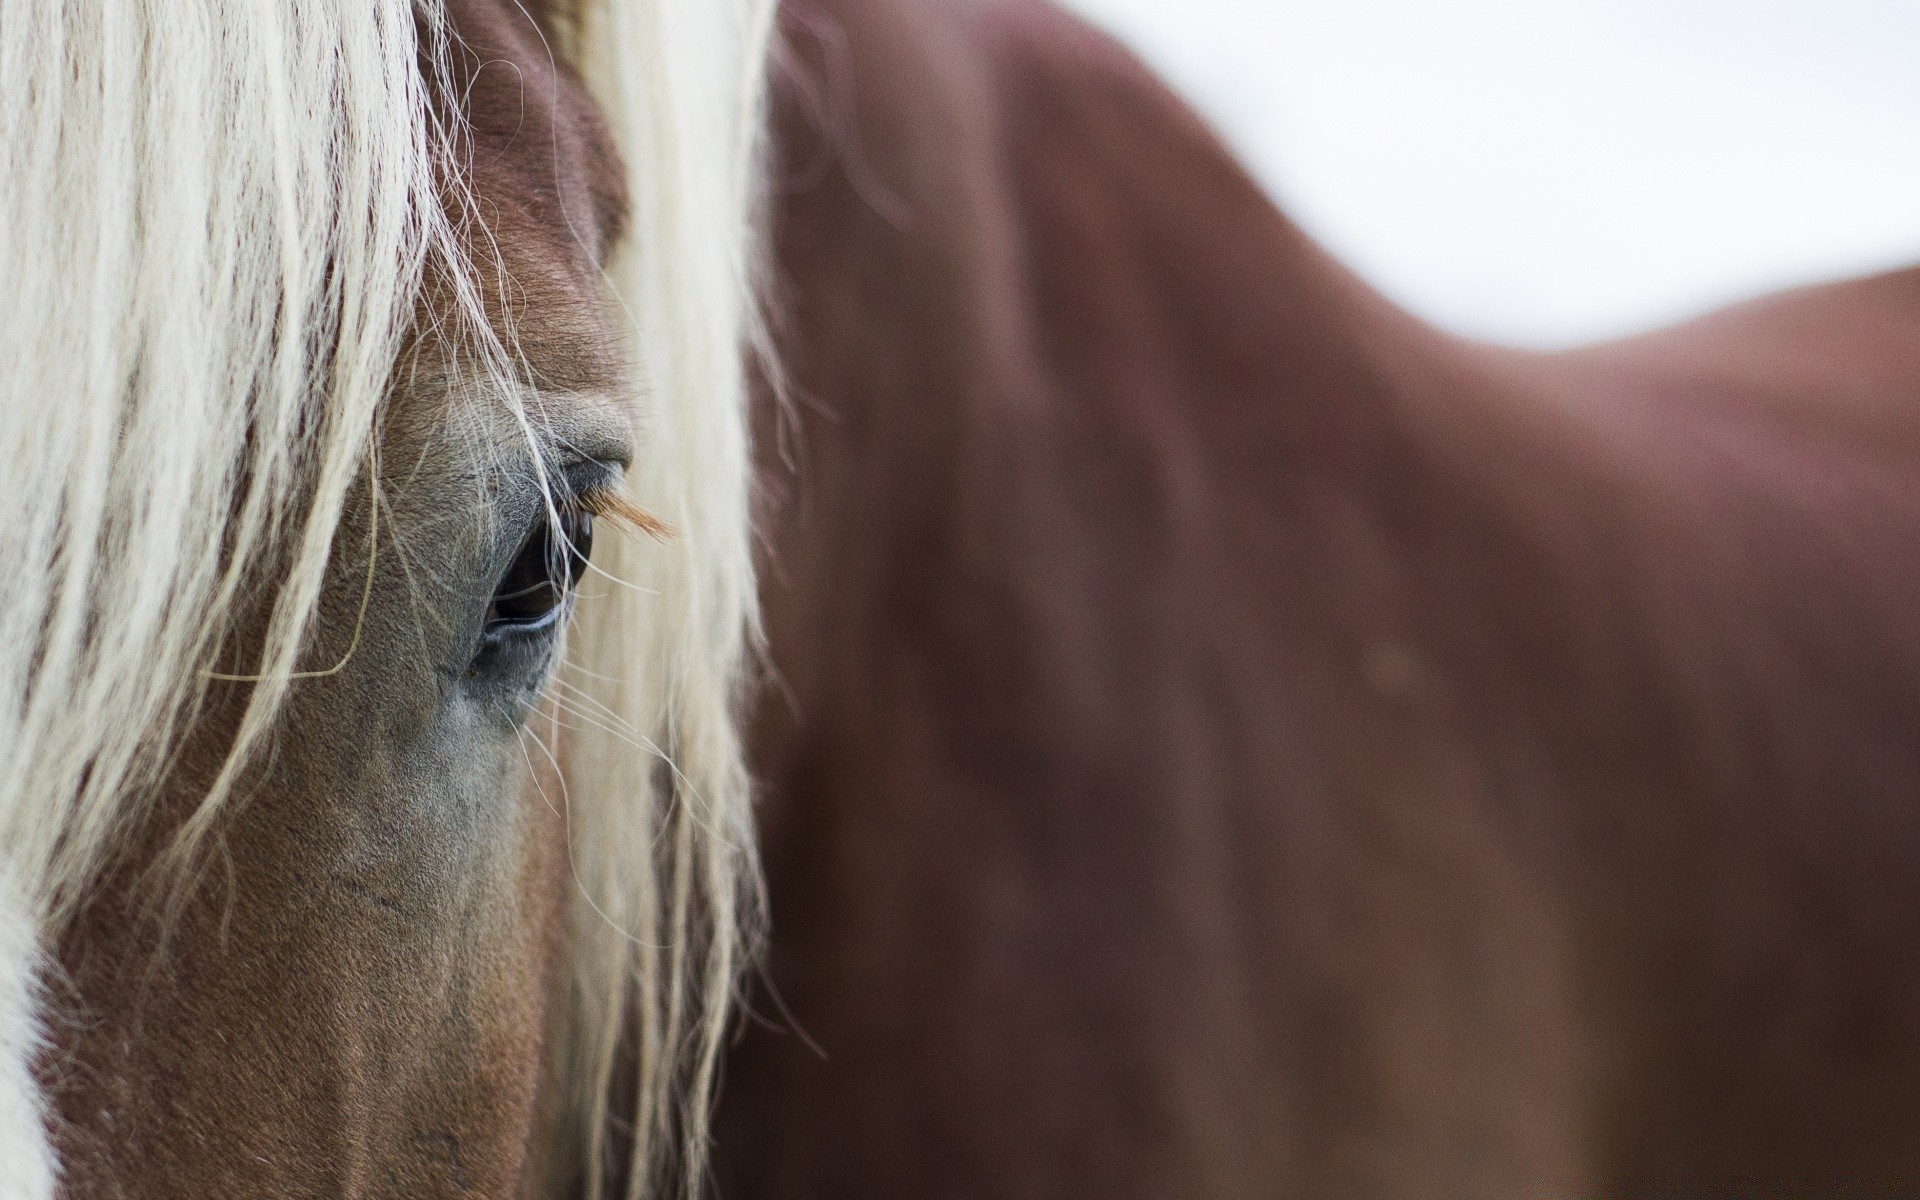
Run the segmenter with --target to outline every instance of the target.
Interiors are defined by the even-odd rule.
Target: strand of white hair
[[[608,1106],[624,1030],[641,1055],[633,1138],[624,1173],[630,1198],[653,1193],[669,1178],[697,1197],[706,1162],[706,1123],[732,989],[743,956],[736,932],[757,928],[759,901],[745,776],[733,720],[740,663],[757,622],[750,527],[743,345],[760,343],[754,310],[750,226],[771,0],[661,0],[650,4],[588,3],[564,45],[602,109],[626,158],[633,232],[610,265],[609,278],[633,326],[647,448],[629,480],[637,500],[676,531],[664,544],[630,537],[615,543],[604,569],[646,587],[605,589],[582,606],[572,640],[577,689],[615,719],[581,729],[567,749],[577,864],[586,898],[574,916],[576,1011],[569,1039],[577,1135],[596,1169],[612,1152]],[[587,1181],[587,1195],[599,1200],[606,1184],[597,1168]],[[664,761],[633,753],[636,740],[664,751]],[[638,801],[651,818],[643,823],[623,812]]]

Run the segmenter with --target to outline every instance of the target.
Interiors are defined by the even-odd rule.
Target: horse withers
[[[789,0],[772,187],[788,405],[759,408],[766,626],[776,678],[753,724],[772,918],[769,981],[729,1068],[716,1135],[723,1197],[1252,1197],[1896,1196],[1920,1191],[1920,275],[1912,271],[1781,296],[1645,338],[1555,356],[1511,353],[1448,339],[1385,304],[1284,220],[1199,121],[1113,43],[1038,3]]]
[[[0,629],[0,953],[0,1196],[19,1197],[599,1195],[624,1177],[645,1185],[671,1156],[697,1171],[704,1097],[732,965],[745,796],[727,712],[749,604],[740,372],[748,152],[765,15],[745,0],[168,2],[0,5],[0,263],[10,288],[0,356],[10,594]]]

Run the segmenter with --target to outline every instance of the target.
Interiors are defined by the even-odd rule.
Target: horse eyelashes
[[[552,621],[583,574],[592,549],[593,515],[575,503],[560,507],[557,520],[541,520],[535,525],[496,587],[486,615],[487,632],[540,628]]]

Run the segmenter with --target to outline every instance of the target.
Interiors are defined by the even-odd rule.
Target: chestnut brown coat
[[[1279,215],[1211,133],[1122,49],[1041,3],[789,0],[776,127],[773,290],[790,403],[760,411],[768,633],[774,674],[754,726],[773,917],[771,963],[726,1085],[716,1148],[725,1200],[771,1197],[1435,1197],[1878,1195],[1920,1192],[1920,271],[1782,295],[1649,337],[1566,354],[1522,354],[1455,341],[1394,310]]]

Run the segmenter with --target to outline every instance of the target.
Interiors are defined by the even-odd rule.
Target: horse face
[[[599,296],[597,260],[623,220],[618,168],[584,92],[555,68],[535,21],[507,0],[449,0],[458,35],[453,94],[472,122],[471,156],[465,163],[482,277],[501,285],[486,301],[535,388],[521,422],[495,397],[474,395],[426,337],[393,388],[375,464],[337,540],[313,647],[269,748],[218,831],[184,910],[167,926],[153,919],[144,869],[204,788],[242,710],[245,682],[220,685],[149,828],[59,948],[68,994],[49,1083],[65,1184],[71,1196],[510,1195],[528,1191],[540,1170],[543,1069],[567,876],[564,797],[551,761],[557,726],[539,700],[562,654],[569,595],[580,587],[595,492],[616,482],[631,450],[611,327]]]

